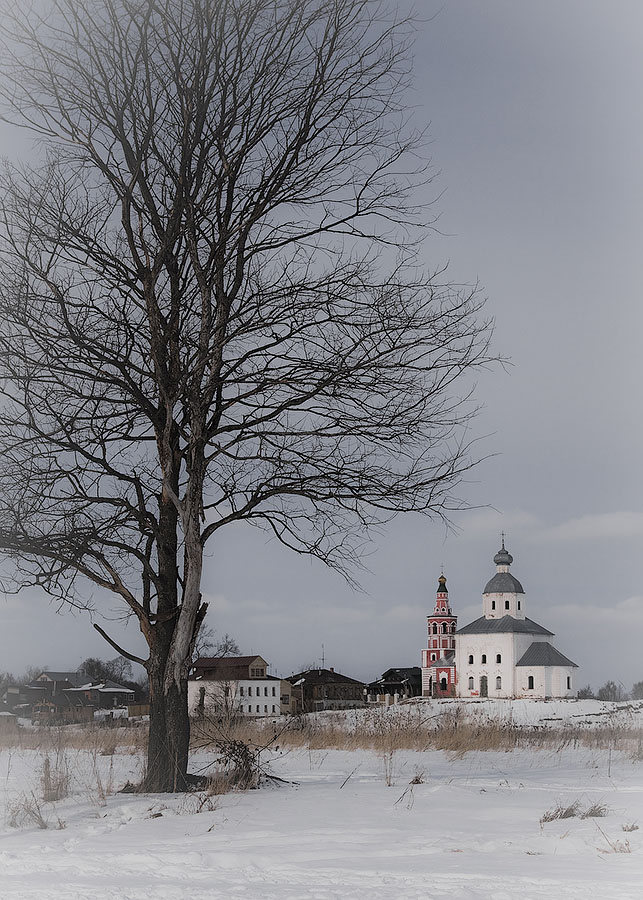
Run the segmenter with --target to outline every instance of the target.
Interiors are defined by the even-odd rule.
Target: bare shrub
[[[639,830],[639,825],[635,823],[631,823],[627,824],[624,824],[620,827],[622,827],[622,831],[627,832],[633,832]]]
[[[45,830],[49,827],[41,806],[39,801],[34,793],[31,792],[22,796],[7,808],[9,815],[8,820],[10,827],[21,827],[25,825],[34,824],[40,829]]]
[[[44,758],[41,780],[43,797],[44,802],[54,802],[65,798],[69,795],[70,775],[67,760],[65,753],[62,751],[55,756],[53,768],[49,756]]]
[[[572,818],[578,816],[581,804],[579,800],[575,800],[571,804],[565,805],[559,803],[544,813],[540,820],[541,825],[555,820]]]
[[[595,802],[581,814],[581,819],[605,817],[607,816],[609,811],[607,807],[601,802]]]

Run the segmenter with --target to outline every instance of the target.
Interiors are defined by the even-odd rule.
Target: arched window
[[[440,681],[440,687],[441,691],[446,692],[447,690],[447,680],[444,676]]]
[[[510,603],[507,599],[505,602],[505,610],[509,610],[510,608]]]
[[[492,610],[495,610],[496,608],[496,600],[492,601],[491,606]]]
[[[435,661],[436,657],[436,655],[437,654],[433,653],[431,655],[431,660],[434,661]]]
[[[482,664],[486,664],[487,660],[487,658],[486,654],[482,654],[481,658],[481,662]]]
[[[528,679],[528,689],[533,691],[534,687],[534,676],[529,676]]]
[[[473,664],[474,660],[474,658],[472,654],[470,654],[468,658],[468,660],[469,664]]]
[[[433,623],[432,629],[432,633],[435,635],[439,634],[438,633],[438,628],[436,623]]]
[[[455,634],[456,630],[456,627],[455,623],[452,623],[451,628],[451,633],[454,634]]]
[[[447,632],[447,627],[446,623],[442,623],[442,634],[446,634]]]
[[[502,680],[500,676],[499,675],[496,679],[496,690],[500,690],[502,685]]]
[[[468,686],[469,690],[473,690],[474,686],[474,679],[473,677],[469,677],[468,682]]]
[[[497,654],[496,657],[496,663],[501,663],[501,654]]]

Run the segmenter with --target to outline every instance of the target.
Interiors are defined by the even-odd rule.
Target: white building
[[[494,556],[497,571],[484,588],[483,597],[483,616],[456,631],[456,693],[458,697],[537,698],[563,698],[576,696],[573,671],[578,666],[553,647],[553,632],[526,617],[526,601],[522,585],[509,571],[513,558],[505,548],[503,534],[502,549]]]
[[[201,658],[194,663],[194,673],[188,682],[188,706],[190,715],[211,715],[216,716],[239,715],[257,717],[271,716],[291,711],[290,704],[291,685],[279,678],[267,674],[268,663],[260,656],[247,657]]]

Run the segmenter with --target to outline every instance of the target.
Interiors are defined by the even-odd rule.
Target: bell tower
[[[453,655],[455,651],[455,635],[457,624],[457,617],[453,614],[449,603],[446,579],[443,573],[439,577],[434,611],[432,615],[427,616],[427,626],[428,636],[427,649],[422,652],[422,662],[423,668],[429,668],[432,663],[441,658]]]

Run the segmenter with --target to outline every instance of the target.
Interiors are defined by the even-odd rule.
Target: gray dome
[[[512,555],[505,549],[503,540],[502,548],[495,555],[493,560],[496,565],[511,565],[513,561]]]
[[[523,588],[519,581],[514,576],[508,572],[498,572],[489,580],[484,589],[483,594],[494,593],[519,593],[524,594]]]

